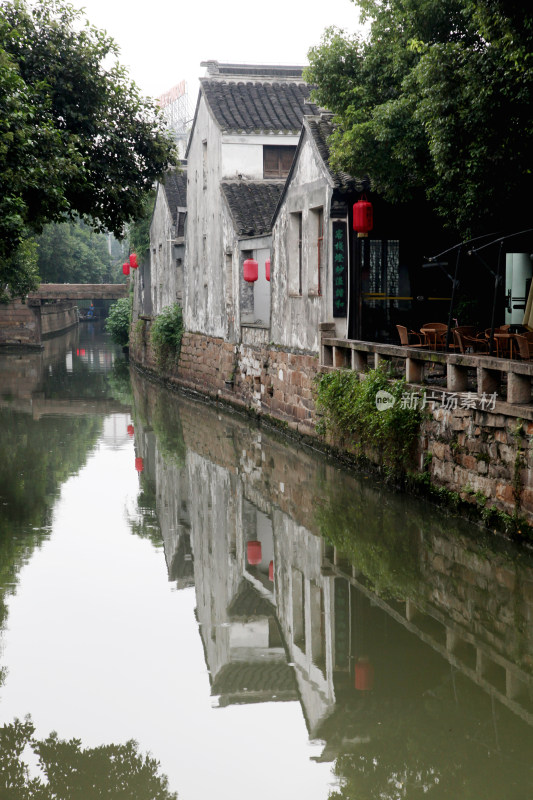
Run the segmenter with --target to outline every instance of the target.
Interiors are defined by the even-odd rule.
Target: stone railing
[[[470,392],[480,396],[498,395],[497,411],[533,420],[532,386],[533,372],[533,362],[513,360],[478,354],[465,354],[438,352],[416,348],[336,338],[332,337],[332,330],[323,325],[321,332],[320,362],[322,371],[333,369],[350,369],[362,372],[369,368],[374,368],[384,361],[393,362],[396,370],[403,374],[408,384],[423,385],[429,383],[428,377],[442,365],[443,385],[437,388],[452,393]]]

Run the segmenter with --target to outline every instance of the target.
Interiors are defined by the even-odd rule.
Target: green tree
[[[532,185],[533,129],[529,121],[533,92],[533,12],[514,0],[391,0],[385,4],[375,0],[357,0],[363,19],[370,24],[367,40],[332,29],[325,32],[321,45],[311,50],[307,79],[316,85],[316,100],[334,112],[339,126],[332,140],[333,164],[359,177],[370,177],[372,188],[394,203],[425,195],[448,225],[468,235],[498,228],[513,230],[530,227],[529,208],[522,198],[530,196]]]
[[[53,732],[45,740],[38,740],[33,737],[35,729],[30,717],[23,721],[17,720],[0,728],[0,796],[17,800],[95,800],[96,798],[111,797],[121,800],[176,800],[177,794],[168,790],[168,778],[160,773],[160,763],[150,755],[141,755],[136,742],[132,740],[120,745],[111,744],[82,749],[80,739],[62,740]],[[38,757],[44,780],[38,777],[30,779],[22,754],[26,747],[30,747]]]
[[[5,270],[28,230],[39,232],[44,224],[78,216],[100,230],[109,230],[121,238],[125,224],[142,215],[144,196],[175,159],[173,144],[153,101],[141,97],[136,86],[129,81],[126,70],[117,63],[118,48],[111,38],[84,21],[82,13],[61,0],[39,0],[31,5],[24,0],[0,0],[0,288],[13,295],[22,294],[35,277],[14,283]]]
[[[112,276],[111,261],[108,250],[107,236],[94,230],[79,220],[47,225],[41,235],[37,237],[38,251],[38,268],[41,279],[46,283],[94,283],[111,282]]]

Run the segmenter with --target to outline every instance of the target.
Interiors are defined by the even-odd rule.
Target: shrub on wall
[[[330,434],[337,439],[341,439],[362,450],[369,449],[378,455],[383,466],[396,471],[406,471],[419,433],[422,416],[421,411],[410,405],[407,396],[405,379],[391,382],[385,368],[379,368],[368,372],[361,381],[356,371],[340,370],[319,375],[316,380],[317,411],[322,415],[316,430],[323,435]],[[378,409],[380,397],[383,401]]]
[[[181,306],[177,303],[163,309],[153,322],[150,331],[150,340],[159,366],[169,365],[169,362],[177,362],[179,356],[183,331],[183,318]]]

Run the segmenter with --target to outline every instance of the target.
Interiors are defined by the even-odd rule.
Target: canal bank
[[[75,329],[37,357],[4,356],[0,361],[0,385],[9,387],[0,406],[0,446],[6,456],[0,464],[0,789],[14,764],[23,771],[23,756],[12,748],[13,720],[30,715],[38,743],[57,730],[42,767],[53,782],[58,759],[69,798],[83,794],[84,767],[99,757],[100,770],[88,770],[98,789],[114,797],[127,784],[141,800],[155,797],[135,767],[142,760],[166,800],[204,800],[223,788],[235,800],[268,800],[274,787],[280,800],[303,796],[312,800],[396,797],[399,781],[405,798],[422,794],[452,800],[467,786],[473,798],[523,800],[533,789],[530,745],[533,722],[533,566],[531,553],[502,538],[491,536],[404,493],[392,492],[371,474],[351,471],[317,451],[221,406],[168,390],[133,370],[130,385],[120,349],[111,347],[98,323]],[[31,787],[17,796],[31,799]]]
[[[139,318],[131,331],[130,357],[135,366],[170,385],[196,392],[215,401],[237,407],[307,439],[340,459],[374,468],[412,493],[424,495],[488,526],[523,540],[533,540],[533,406],[530,402],[532,366],[519,362],[504,364],[504,360],[415,351],[408,348],[332,339],[331,325],[322,325],[321,356],[276,347],[265,340],[267,329],[250,326],[243,329],[243,342],[237,345],[198,333],[184,332],[179,360],[159,360],[150,343],[151,320]],[[317,407],[317,383],[325,374],[355,372],[361,381],[374,368],[390,370],[391,377],[405,381],[396,403],[420,412],[418,430],[414,438],[408,464],[396,464],[386,460],[392,445],[382,441],[376,446],[334,426],[324,431],[321,423],[325,410]],[[366,411],[374,416],[382,413],[377,407]]]

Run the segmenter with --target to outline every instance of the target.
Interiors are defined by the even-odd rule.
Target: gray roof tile
[[[271,231],[271,220],[284,187],[284,181],[278,182],[222,182],[221,187],[229,208],[238,235],[245,236],[263,235]]]
[[[262,131],[282,131],[288,133],[298,133],[301,127],[304,110],[304,106],[309,104],[310,87],[306,83],[288,82],[263,82],[259,81],[231,82],[203,78],[200,83],[207,102],[218,124],[223,131],[252,133]]]

